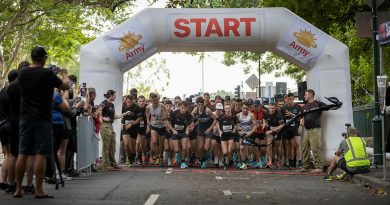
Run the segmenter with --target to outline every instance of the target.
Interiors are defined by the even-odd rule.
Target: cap
[[[253,104],[253,101],[250,97],[247,101],[248,104]]]
[[[253,103],[256,107],[257,106],[261,105],[261,101],[257,99],[256,100],[255,99]]]
[[[216,109],[223,109],[223,107],[222,103],[217,103],[216,105]]]

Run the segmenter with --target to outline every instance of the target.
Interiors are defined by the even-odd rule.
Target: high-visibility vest
[[[364,140],[360,137],[354,136],[352,136],[346,139],[346,140],[349,150],[345,153],[344,157],[346,161],[347,166],[352,168],[353,167],[369,166],[370,164],[366,151],[366,144]]]

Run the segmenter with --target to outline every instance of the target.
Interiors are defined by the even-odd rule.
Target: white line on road
[[[156,202],[160,195],[156,194],[152,194],[144,204],[145,205],[152,205]]]
[[[218,176],[214,177],[218,180],[222,180],[224,178],[220,176]]]
[[[171,174],[173,170],[173,168],[168,168],[166,172],[164,173],[168,174]]]
[[[229,190],[223,190],[224,195],[227,196],[232,195],[232,192]]]

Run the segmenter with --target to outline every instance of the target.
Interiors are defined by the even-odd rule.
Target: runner
[[[214,157],[214,166],[216,167],[220,166],[221,168],[223,165],[222,158],[222,154],[221,141],[220,134],[218,130],[218,129],[216,124],[213,128],[213,137],[211,141],[211,145]],[[218,103],[217,105],[216,103],[216,111],[212,113],[217,117],[217,118],[223,114],[223,107],[222,103]]]
[[[185,102],[179,102],[178,109],[170,113],[170,123],[167,124],[172,133],[171,141],[173,145],[173,149],[175,153],[175,163],[181,163],[181,168],[188,168],[187,160],[189,156],[189,152],[190,143],[189,139],[190,125],[192,122],[192,115],[187,112],[188,103],[184,101]],[[180,155],[179,144],[181,141],[181,157]]]
[[[171,166],[172,164],[172,158],[170,158],[174,155],[173,150],[173,142],[171,141],[171,137],[172,135],[171,130],[170,130],[167,125],[167,131],[165,137],[164,144],[164,148],[163,163],[169,165],[167,166]],[[173,111],[173,104],[171,100],[167,99],[164,104],[165,104],[166,110],[167,108],[168,118],[167,123],[169,123],[171,119],[170,118],[171,114]],[[176,164],[176,162],[173,163]]]
[[[225,112],[217,118],[217,127],[219,134],[220,132],[222,151],[223,155],[224,169],[226,169],[231,159],[231,155],[233,150],[234,144],[234,140],[236,136],[237,126],[238,121],[236,116],[232,114],[232,110],[230,105],[228,104],[223,107]]]
[[[192,112],[192,114],[197,121],[197,157],[200,159],[201,163],[201,168],[206,168],[206,160],[205,153],[207,153],[209,149],[210,142],[212,137],[213,120],[217,117],[213,114],[211,110],[204,105],[204,100],[202,97],[198,97],[196,101],[196,106]]]
[[[266,131],[267,139],[267,144],[271,143],[273,139],[278,133],[284,125],[284,119],[280,112],[277,110],[277,106],[274,102],[269,104],[269,109],[265,114],[265,120],[268,126],[269,131]],[[278,169],[281,165],[280,161],[281,157],[281,141],[279,136],[275,140],[275,151],[276,149],[275,158],[275,164]],[[272,145],[268,145],[267,148],[268,161],[267,166],[269,168],[273,168],[273,163],[272,165],[273,160]]]
[[[123,140],[124,144],[124,149],[126,153],[127,157],[126,158],[126,163],[129,167],[134,165],[136,161],[136,142],[142,117],[142,115],[141,111],[138,107],[134,102],[134,96],[129,94],[126,98],[124,106],[122,109],[122,113],[123,113],[127,114],[122,118]]]
[[[145,164],[148,158],[147,155],[147,138],[146,127],[147,121],[145,111],[146,113],[146,104],[145,97],[143,96],[139,96],[138,99],[137,103],[139,110],[141,114],[141,119],[139,128],[136,142],[137,162],[138,165]]]
[[[253,113],[256,119],[257,123],[257,129],[255,133],[254,132],[255,142],[258,144],[265,144],[267,143],[266,136],[265,131],[266,133],[266,124],[264,121],[264,114],[265,110],[262,108],[260,100],[254,100],[254,109]],[[266,147],[263,147],[259,148],[259,155],[256,156],[256,162],[260,163],[257,163],[257,167],[261,168],[265,166],[267,161],[266,156],[267,152]]]
[[[245,136],[250,138],[254,138],[254,133],[256,132],[257,126],[256,118],[255,118],[254,114],[248,111],[249,107],[249,105],[247,102],[243,104],[242,108],[242,112],[237,114],[236,116],[240,123],[238,135],[240,136],[240,157],[241,161],[236,166],[240,169],[247,169],[247,166],[245,162],[248,158],[248,146],[246,145],[241,144],[243,136],[244,137]],[[259,155],[258,150],[259,149],[253,149],[254,153],[257,157]],[[259,163],[259,161],[256,162]]]
[[[298,160],[298,167],[302,167],[302,154],[301,141],[301,137],[298,133],[299,123],[297,122],[293,122],[286,130],[285,135],[287,141],[288,139],[288,150],[287,148],[288,153],[289,167],[291,168],[295,168],[296,166],[296,160],[294,160],[294,158]],[[287,96],[286,100],[287,100],[282,110],[282,113],[285,117],[286,122],[290,120],[293,117],[298,114],[302,111],[302,108],[298,105],[294,103],[294,94],[290,93]],[[293,151],[296,150],[296,152]]]
[[[164,143],[165,137],[167,133],[166,126],[166,122],[168,118],[168,114],[165,106],[159,102],[160,97],[156,93],[151,93],[150,96],[151,104],[147,106],[146,110],[146,114],[148,127],[146,128],[150,131],[151,135],[151,140],[150,144],[151,148],[151,163],[155,162],[154,163],[158,165],[162,165],[162,157],[164,149]]]
[[[282,130],[279,134],[279,135],[281,138],[282,146],[281,150],[283,158],[281,159],[284,167],[289,168],[288,160],[289,158],[288,153],[289,155],[289,141],[287,138],[286,133],[287,135],[286,130]],[[279,98],[277,102],[277,107],[278,111],[280,111],[283,117],[285,117],[283,112],[282,111],[285,104],[286,98],[287,100],[287,96],[286,94],[285,98]],[[285,118],[284,120],[286,120]]]

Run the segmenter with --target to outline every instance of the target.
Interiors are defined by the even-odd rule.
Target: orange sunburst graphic
[[[140,35],[135,35],[134,33],[128,32],[126,33],[124,33],[123,36],[120,37],[120,42],[119,51],[125,51],[125,52],[133,48],[138,44],[140,39],[142,39],[142,36]]]
[[[316,48],[317,46],[316,41],[315,34],[313,34],[309,29],[309,31],[305,29],[304,31],[300,30],[300,32],[294,32],[293,35],[296,39],[299,42],[303,45],[309,48],[311,47]]]

